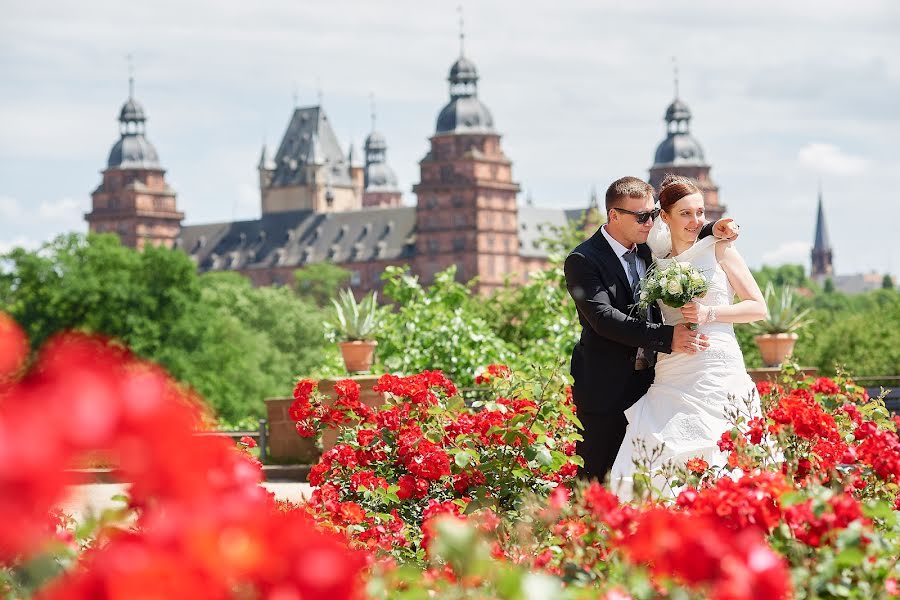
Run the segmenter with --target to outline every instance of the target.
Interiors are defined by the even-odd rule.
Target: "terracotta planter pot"
[[[791,355],[798,336],[796,333],[781,333],[777,334],[764,334],[753,337],[760,351],[764,364],[768,367],[776,367],[780,365]]]
[[[356,375],[349,378],[357,382],[360,387],[360,402],[373,409],[381,408],[388,396],[382,392],[375,392],[373,389],[380,376],[370,375]],[[319,383],[319,390],[326,396],[328,405],[332,404],[336,398],[334,387],[337,382],[347,377],[323,379]],[[321,441],[323,453],[331,449],[335,444],[338,431],[334,428],[327,428],[322,432]]]
[[[340,343],[340,347],[345,365],[348,373],[363,373],[369,371],[374,359],[374,350],[377,345],[377,341],[352,341]]]

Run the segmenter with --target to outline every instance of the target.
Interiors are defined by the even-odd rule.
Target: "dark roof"
[[[703,151],[698,141],[688,132],[675,132],[669,134],[657,148],[654,160],[654,166],[666,165],[687,166],[706,166]]]
[[[326,165],[329,170],[327,174],[332,184],[339,186],[351,186],[348,159],[344,154],[332,127],[323,110],[317,106],[295,109],[275,157],[275,172],[272,179],[272,187],[307,185],[305,165]]]
[[[146,115],[142,105],[138,101],[130,97],[121,108],[119,118],[120,122],[138,122],[146,120]]]
[[[397,193],[401,192],[396,175],[387,163],[383,162],[373,162],[366,165],[364,179],[366,192],[386,192]]]
[[[436,133],[495,133],[492,115],[489,110],[477,97],[473,96],[462,96],[453,98],[440,112],[436,124]]]
[[[460,58],[452,65],[449,73],[448,80],[452,82],[475,82],[478,78],[476,66],[472,61],[464,56],[460,56]]]
[[[543,246],[539,245],[538,241],[542,238],[551,235],[553,227],[563,227],[569,222],[581,218],[585,209],[550,209],[525,205],[518,208],[518,214],[520,249],[520,256],[527,257],[546,257],[547,253]]]
[[[818,202],[818,209],[815,233],[813,250],[830,250],[831,248],[826,226],[823,204],[821,193],[820,192]]]
[[[667,107],[665,118],[666,122],[691,119],[691,112],[688,106],[681,99],[677,98]]]
[[[359,211],[331,213],[315,213],[311,211],[300,211],[265,214],[260,220],[228,223],[183,226],[178,245],[195,260],[200,271],[212,271],[280,267],[300,267],[305,264],[329,261],[335,263],[401,259],[412,256],[414,245],[415,207],[392,207],[388,208],[370,208]]]
[[[122,135],[110,151],[107,163],[108,168],[131,169],[147,169],[162,170],[157,153],[153,145],[140,133],[127,133]]]
[[[414,255],[416,208],[403,206],[386,208],[375,207],[356,211],[332,213],[317,213],[310,211],[283,212],[265,214],[260,220],[183,226],[177,245],[195,261],[200,271],[220,271],[280,267],[301,267],[306,264],[328,261],[338,263],[412,259]],[[539,238],[550,233],[549,225],[560,226],[583,215],[583,209],[567,210],[521,206],[519,210],[520,255],[526,257],[546,257],[546,251],[535,243]]]

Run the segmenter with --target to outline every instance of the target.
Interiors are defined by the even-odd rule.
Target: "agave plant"
[[[766,318],[750,325],[759,334],[793,333],[811,323],[812,319],[808,319],[809,309],[799,310],[794,303],[795,295],[793,287],[789,285],[782,286],[780,296],[776,294],[775,288],[770,280],[765,287],[764,297],[767,308]]]
[[[375,292],[364,296],[361,301],[357,302],[352,292],[347,289],[339,290],[338,299],[331,298],[335,309],[333,320],[326,322],[327,334],[333,341],[348,341],[371,340],[381,321],[381,314],[377,302],[377,296]]]

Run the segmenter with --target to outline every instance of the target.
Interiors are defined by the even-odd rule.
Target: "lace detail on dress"
[[[741,361],[743,365],[743,357],[739,350],[723,348],[710,347],[702,352],[702,356],[708,359],[716,360],[735,361]]]
[[[696,415],[690,415],[681,413],[675,416],[668,422],[662,433],[664,439],[702,439],[709,433],[700,424]]]

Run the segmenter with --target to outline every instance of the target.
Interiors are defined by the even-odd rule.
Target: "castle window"
[[[452,203],[453,207],[458,208],[462,206],[464,202],[464,198],[460,195],[453,195],[452,199]]]
[[[350,284],[352,287],[356,287],[360,285],[361,281],[361,273],[357,270],[353,270],[350,274]]]
[[[453,239],[453,247],[456,252],[463,251],[465,248],[465,239],[460,237]]]
[[[433,208],[437,207],[438,203],[438,199],[437,197],[432,195],[428,197],[427,203],[427,207],[429,208]]]
[[[454,227],[466,227],[467,223],[466,215],[456,214],[454,216]]]
[[[434,254],[438,252],[439,248],[439,244],[438,240],[434,239],[428,239],[427,245],[429,253]]]

